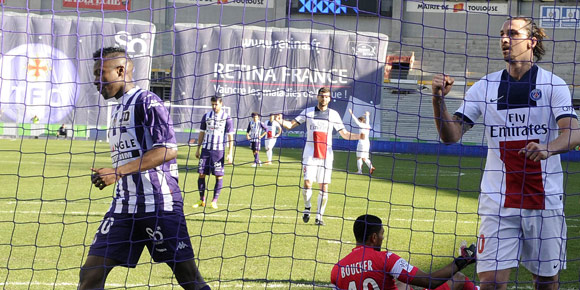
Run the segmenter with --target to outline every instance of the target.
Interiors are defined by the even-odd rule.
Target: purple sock
[[[221,179],[216,179],[216,181],[214,189],[214,194],[213,201],[217,201],[218,198],[221,192],[221,190],[223,186],[223,178],[219,178]]]
[[[200,196],[200,200],[205,201],[205,195],[206,183],[205,178],[198,178],[198,188]]]
[[[254,161],[255,163],[259,163],[260,161],[259,157],[259,153],[255,153],[254,155],[255,159]]]

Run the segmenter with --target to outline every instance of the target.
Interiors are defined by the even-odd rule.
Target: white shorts
[[[308,160],[308,162],[303,165],[304,180],[312,181],[320,184],[324,183],[325,184],[331,184],[332,166],[332,160],[326,159],[313,158]]]
[[[369,159],[370,143],[366,142],[361,142],[359,141],[357,145],[357,152],[356,154],[357,158],[362,158]]]
[[[496,215],[482,214],[478,241],[477,272],[495,271],[517,267],[519,262],[533,274],[548,277],[555,276],[561,270],[566,268],[566,241],[567,231],[563,209],[553,210],[532,210],[509,208],[501,208],[502,216]]]
[[[272,138],[270,139],[265,139],[265,146],[266,150],[268,150],[274,148],[275,144],[276,144],[277,138]]]

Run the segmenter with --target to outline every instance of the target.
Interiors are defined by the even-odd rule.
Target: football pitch
[[[195,254],[201,273],[213,289],[308,289],[328,287],[332,265],[351,251],[355,243],[352,231],[353,220],[361,214],[369,213],[381,217],[385,226],[385,247],[427,272],[438,269],[451,261],[461,240],[475,243],[478,225],[477,198],[484,159],[468,157],[400,154],[379,154],[371,156],[377,171],[373,176],[352,174],[357,170],[355,152],[335,152],[334,169],[324,227],[314,226],[313,219],[306,225],[301,220],[302,200],[301,149],[275,148],[273,165],[251,168],[253,157],[248,147],[236,146],[234,165],[227,166],[224,185],[217,210],[210,207],[193,209],[191,205],[198,200],[196,148],[183,145],[179,148],[180,183],[185,199],[184,209]],[[109,147],[106,142],[35,139],[0,139],[1,166],[0,173],[0,287],[7,289],[75,289],[79,271],[101,219],[109,207],[113,193],[112,185],[101,192],[90,185],[90,167],[110,167]],[[563,162],[568,196],[565,201],[568,227],[568,269],[561,273],[562,289],[577,289],[580,264],[580,164]],[[163,264],[153,263],[145,250],[136,269],[114,268],[107,281],[107,289],[180,289],[169,268]],[[531,289],[530,274],[523,268],[512,272],[512,280],[517,280],[517,289]],[[474,265],[462,272],[472,278],[476,277]],[[318,191],[313,190],[313,206],[315,210]],[[208,188],[213,189],[214,177],[209,182]],[[266,158],[263,150],[260,158]]]

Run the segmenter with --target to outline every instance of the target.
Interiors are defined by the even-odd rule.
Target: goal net
[[[0,151],[3,157],[0,175],[0,287],[7,289],[76,289],[95,234],[117,193],[112,185],[100,191],[91,184],[91,168],[111,168],[111,152],[116,147],[108,144],[113,111],[118,102],[104,99],[96,89],[93,52],[104,47],[123,47],[134,62],[133,83],[158,95],[169,112],[178,144],[179,185],[184,201],[183,208],[197,266],[211,289],[314,289],[331,287],[331,269],[357,245],[352,226],[359,215],[370,214],[381,217],[385,231],[382,246],[429,274],[452,262],[462,241],[484,247],[480,233],[479,197],[489,149],[485,131],[490,128],[484,113],[456,144],[445,145],[440,139],[433,114],[432,77],[441,73],[455,78],[454,87],[444,99],[451,115],[463,104],[465,94],[481,79],[492,82],[490,74],[506,68],[499,34],[507,17],[528,16],[549,36],[542,41],[546,52],[537,65],[565,81],[557,86],[571,92],[570,115],[579,102],[580,7],[577,1],[501,0],[462,1],[376,0],[101,0],[0,0]],[[324,86],[331,89],[329,108],[335,110],[346,131],[332,133],[334,158],[322,226],[314,222],[323,198],[316,181],[312,187],[311,221],[305,222],[303,148],[308,144],[306,131],[317,126],[307,123],[282,132],[271,152],[266,153],[264,140],[256,157],[246,133],[254,112],[265,125],[278,114],[290,122],[304,110],[318,105],[317,91]],[[213,109],[211,97],[222,96],[223,110],[233,118],[234,138],[233,164],[227,164],[217,207],[192,207],[199,199],[197,144],[203,115]],[[580,259],[579,154],[574,150],[559,155],[562,169],[542,175],[561,175],[562,192],[557,193],[564,205],[567,253],[555,259],[540,258],[523,261],[529,264],[566,264],[558,279],[560,289],[577,289]],[[115,267],[106,279],[106,289],[181,289],[170,268],[144,251],[135,268]],[[359,117],[367,117],[371,152],[363,161],[356,141],[342,139],[343,132],[362,133]],[[534,289],[531,273],[520,265],[506,281],[509,289]],[[554,87],[552,79],[532,96],[538,104]],[[475,264],[461,272],[479,286]],[[205,196],[213,196],[216,179],[208,176]],[[515,252],[530,239],[517,235]],[[516,112],[513,122],[527,122]],[[504,123],[504,136],[508,127],[523,127]]]

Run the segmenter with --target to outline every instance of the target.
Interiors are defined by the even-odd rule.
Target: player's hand
[[[195,157],[198,159],[200,159],[200,151],[198,146],[197,152],[196,150]]]
[[[432,84],[432,91],[434,96],[443,96],[447,95],[450,91],[452,87],[454,82],[454,78],[451,77],[446,75],[440,74],[438,74],[433,77]]]
[[[523,148],[518,152],[521,155],[525,155],[525,158],[536,162],[547,159],[550,155],[548,150],[547,149],[547,145],[541,144],[539,144],[535,142],[530,142]]]
[[[232,155],[230,152],[228,155],[227,153],[226,159],[228,164],[232,164],[233,160]]]
[[[91,175],[91,180],[94,185],[101,190],[105,188],[107,186],[115,183],[120,177],[121,176],[116,173],[116,169],[110,168],[98,168],[100,169],[90,168],[93,172],[92,177]]]
[[[460,256],[456,258],[455,259],[454,261],[456,265],[459,269],[460,270],[466,267],[466,266],[476,262],[477,246],[473,243],[468,247],[467,248],[467,244],[464,240],[461,244],[460,249]]]

